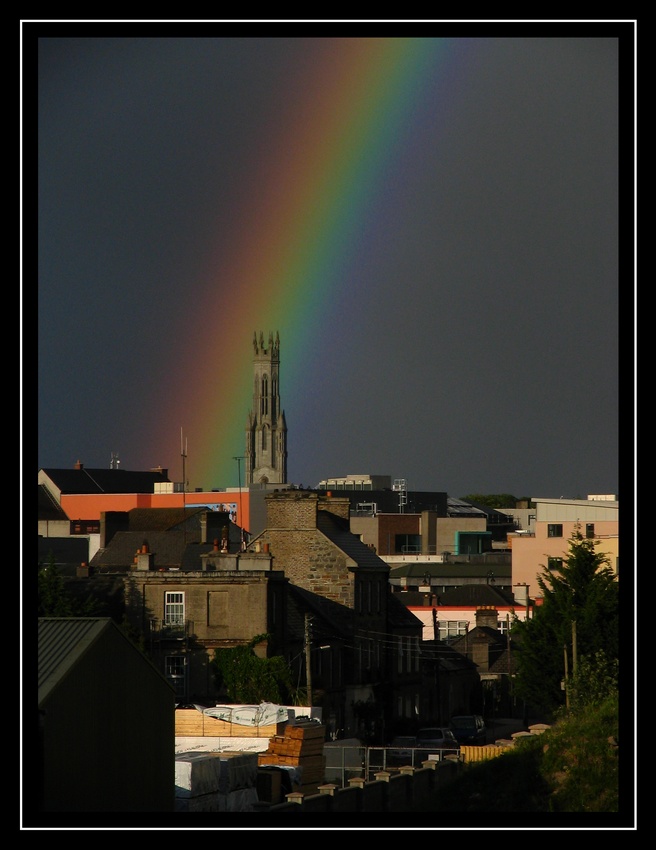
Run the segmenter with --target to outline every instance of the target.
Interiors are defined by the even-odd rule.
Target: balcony
[[[189,638],[194,632],[194,621],[188,620],[183,620],[179,622],[166,622],[161,619],[155,618],[150,619],[150,639],[154,641],[183,641]]]

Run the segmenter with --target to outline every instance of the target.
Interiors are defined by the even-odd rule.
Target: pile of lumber
[[[325,758],[323,749],[325,738],[325,726],[310,720],[299,721],[294,725],[289,724],[285,727],[284,735],[272,735],[267,750],[258,754],[258,765],[277,765],[283,767],[297,767],[301,783],[297,790],[304,794],[314,794],[318,792],[318,786],[324,783],[325,769]]]
[[[206,714],[196,709],[176,709],[175,714],[175,735],[181,737],[195,736],[200,737],[246,737],[269,738],[282,730],[285,724],[279,723],[262,725],[248,726],[220,719]]]

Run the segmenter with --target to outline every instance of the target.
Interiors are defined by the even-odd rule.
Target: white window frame
[[[169,626],[175,625],[176,626],[184,625],[185,619],[185,595],[184,591],[165,591],[164,600],[164,625]]]

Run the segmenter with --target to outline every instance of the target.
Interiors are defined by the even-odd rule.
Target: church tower
[[[254,357],[254,371],[253,404],[246,423],[245,472],[245,484],[287,484],[287,430],[284,413],[280,404],[280,385],[279,381],[280,359],[279,353],[280,347],[278,331],[274,341],[272,333],[269,334],[268,346],[265,348],[263,332],[260,332],[259,343],[255,332],[253,339]]]

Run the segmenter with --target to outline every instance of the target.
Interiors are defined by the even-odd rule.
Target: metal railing
[[[442,761],[448,756],[460,758],[460,751],[455,749],[421,748],[404,748],[403,754],[399,754],[394,748],[362,746],[326,747],[323,752],[326,757],[325,781],[347,787],[351,778],[362,777],[371,782],[379,771],[397,772],[401,767],[407,765],[420,769],[424,761],[429,760]]]

